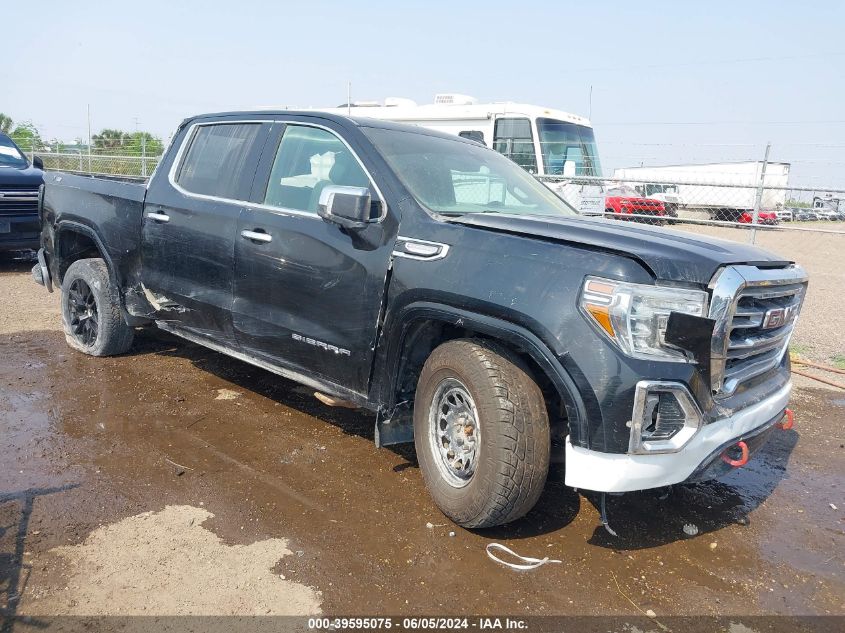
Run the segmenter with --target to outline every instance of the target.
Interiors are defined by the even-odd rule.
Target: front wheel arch
[[[564,367],[541,338],[522,326],[487,315],[469,312],[455,307],[437,303],[420,302],[406,307],[401,313],[401,323],[394,321],[384,355],[377,368],[374,397],[389,416],[398,405],[412,397],[419,371],[430,353],[441,343],[458,338],[478,338],[488,340],[505,348],[520,357],[531,370],[536,379],[551,386],[565,409],[568,433],[573,444],[587,446],[588,436],[588,406],[568,368]],[[600,412],[596,402],[589,409]]]

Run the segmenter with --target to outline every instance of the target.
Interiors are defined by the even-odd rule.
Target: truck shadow
[[[234,384],[241,388],[272,400],[282,405],[330,424],[350,435],[374,442],[374,414],[348,409],[328,407],[314,398],[313,390],[266,371],[186,341],[159,330],[144,330],[139,332],[132,350],[127,356],[151,354],[170,356],[187,359],[196,367]],[[553,465],[548,482],[535,508],[525,517],[504,527],[479,531],[482,536],[500,538],[527,538],[556,531],[570,524],[579,513],[581,501],[580,494],[563,484],[563,467]],[[385,447],[404,461],[393,468],[395,472],[419,468],[413,443]]]
[[[284,406],[337,427],[348,435],[353,435],[374,442],[375,414],[341,407],[331,407],[318,401],[314,396],[315,389],[301,385],[275,374],[159,330],[150,329],[138,331],[132,350],[125,357],[153,354],[187,359],[197,368],[232,383],[245,390],[274,401]],[[397,472],[417,465],[413,443],[386,447],[407,461],[395,468]]]
[[[0,252],[0,275],[7,274],[15,274],[29,272],[37,261],[34,252],[18,252]]]
[[[730,525],[748,525],[752,519],[748,517],[756,508],[766,501],[782,480],[789,477],[787,465],[800,436],[795,430],[774,432],[768,442],[746,466],[731,473],[721,479],[606,497],[608,524],[617,532],[618,536],[612,536],[599,523],[594,530],[589,542],[594,545],[616,550],[634,550],[655,547],[692,537],[717,531]],[[585,497],[598,510],[601,496],[596,493],[586,493]],[[685,526],[693,534],[685,533]]]
[[[719,480],[606,497],[609,523],[619,536],[613,537],[597,522],[589,541],[592,545],[618,550],[646,549],[688,538],[683,529],[686,524],[695,525],[699,534],[715,531],[729,525],[746,523],[751,512],[768,498],[781,480],[787,476],[786,467],[799,435],[793,430],[776,433],[747,466]],[[130,356],[152,354],[171,356],[187,359],[196,367],[254,393],[332,425],[344,432],[370,441],[374,440],[374,415],[355,410],[325,406],[313,397],[314,390],[160,331],[147,330],[139,333]],[[534,509],[523,518],[501,527],[477,531],[480,536],[498,539],[521,539],[550,533],[568,526],[580,512],[582,497],[598,510],[600,495],[586,491],[579,493],[563,484],[563,466],[553,466],[543,494]],[[413,443],[386,447],[405,461],[394,468],[395,472],[418,467]]]

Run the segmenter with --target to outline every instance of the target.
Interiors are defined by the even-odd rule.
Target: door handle
[[[272,236],[266,232],[260,231],[243,230],[240,234],[245,239],[251,240],[257,242],[268,243],[272,241]]]
[[[155,221],[163,223],[169,222],[170,216],[166,214],[158,212],[146,212],[146,217]]]

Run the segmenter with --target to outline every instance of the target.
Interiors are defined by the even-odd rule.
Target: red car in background
[[[763,225],[777,225],[779,222],[776,212],[772,211],[764,211],[760,210],[758,213],[758,224]],[[736,221],[741,224],[753,224],[753,211],[745,211],[741,213]]]
[[[626,186],[620,186],[609,189],[605,196],[605,212],[619,219],[625,219],[654,224],[663,224],[666,211],[663,201],[645,198],[633,188]],[[652,216],[647,218],[641,217],[623,217],[626,216]]]

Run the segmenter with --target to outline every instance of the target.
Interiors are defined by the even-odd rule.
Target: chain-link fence
[[[790,185],[790,163],[748,160],[744,161],[653,167],[617,168],[611,177],[588,175],[542,175],[536,177],[585,215],[602,215],[616,219],[660,225],[674,224],[727,226],[751,229],[748,237],[752,240],[757,229],[788,229],[845,234],[845,189],[833,187],[807,187]],[[99,175],[107,175],[145,179],[152,174],[161,156],[130,156],[78,150],[60,152],[26,152],[42,159],[45,169]],[[460,174],[455,192],[480,204],[501,194],[491,190],[504,188],[504,183],[492,183],[471,174]]]
[[[538,178],[583,214],[658,225],[677,224],[699,224],[728,226],[751,229],[749,236],[752,242],[756,229],[790,229],[845,234],[845,189],[800,187],[788,185],[788,165],[770,163],[762,174],[762,164],[752,163],[746,166],[748,174],[736,173],[728,174],[708,171],[708,166],[685,166],[683,170],[666,171],[662,168],[637,168],[617,170],[614,178],[580,176],[576,177],[542,176]]]
[[[158,163],[161,157],[112,155],[79,151],[58,153],[48,152],[35,152],[32,156],[40,157],[44,164],[44,168],[49,170],[98,175],[110,175],[144,179],[150,176]]]

